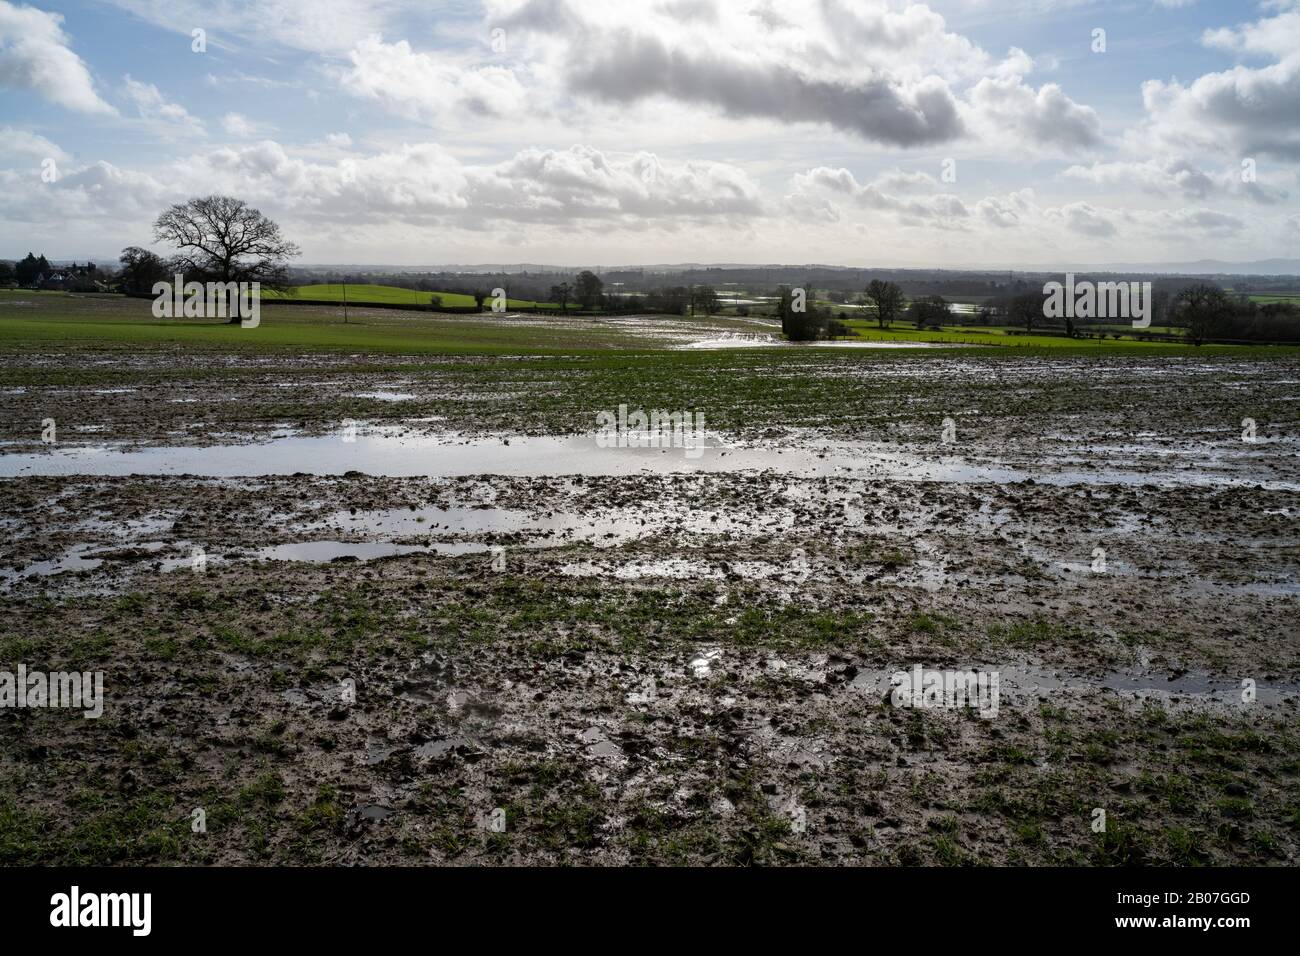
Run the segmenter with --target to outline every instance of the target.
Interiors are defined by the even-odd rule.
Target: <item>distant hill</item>
[[[565,267],[533,263],[433,264],[412,266],[377,263],[327,264],[293,263],[293,272],[342,275],[371,275],[442,274],[447,276],[495,275],[528,273],[534,276],[570,276],[588,267],[602,276],[641,272],[649,275],[705,273],[711,271],[760,273],[801,278],[813,272],[904,273],[967,275],[1022,273],[1035,275],[1071,271],[1078,273],[1113,273],[1223,276],[1300,276],[1300,259],[1276,257],[1242,262],[1210,259],[1135,263],[1086,263],[1028,264],[955,267],[926,267],[844,266],[810,263],[695,263]],[[117,269],[117,255],[46,258],[55,266],[92,261],[105,268]]]
[[[1022,264],[994,266],[940,267],[846,266],[812,263],[665,263],[566,267],[533,263],[433,264],[417,266],[318,264],[294,264],[297,271],[373,273],[389,272],[394,275],[406,273],[466,275],[517,274],[524,272],[534,275],[572,275],[587,267],[601,275],[632,272],[652,274],[704,273],[709,271],[790,274],[801,275],[805,272],[843,272],[951,274],[1019,273],[1038,274],[1073,272],[1158,273],[1180,275],[1256,275],[1261,276],[1300,275],[1300,259],[1270,258],[1243,262],[1206,259],[1185,262],[1109,263]]]

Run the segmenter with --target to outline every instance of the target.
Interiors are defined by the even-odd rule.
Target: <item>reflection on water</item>
[[[63,445],[54,451],[0,455],[0,477],[63,475],[112,476],[143,475],[187,475],[218,478],[289,474],[342,475],[349,472],[392,477],[458,477],[488,475],[533,477],[716,473],[765,470],[805,478],[845,476],[891,480],[966,483],[1013,483],[1029,480],[1058,485],[1230,486],[1248,484],[1271,490],[1300,490],[1295,483],[1244,478],[1233,457],[1251,453],[1207,449],[1199,456],[1154,463],[1109,459],[1109,467],[1068,467],[1070,461],[1046,456],[1032,467],[1016,467],[996,461],[913,454],[879,442],[827,441],[795,446],[730,443],[713,434],[694,449],[599,447],[595,434],[473,439],[405,434],[395,427],[322,436],[282,434],[268,441],[196,447],[188,446]]]
[[[1092,691],[1110,691],[1124,698],[1170,703],[1184,701],[1190,704],[1247,707],[1252,703],[1274,705],[1300,698],[1300,684],[1283,682],[1252,684],[1253,702],[1243,700],[1243,681],[1202,672],[1185,672],[1169,674],[1138,669],[1117,669],[1095,676],[1065,674],[1027,661],[998,666],[983,664],[955,669],[998,673],[1001,694],[1012,697],[1023,696],[1036,698],[1051,697],[1061,693],[1076,693]],[[852,687],[872,697],[890,692],[892,671],[864,671],[858,673],[851,683]]]

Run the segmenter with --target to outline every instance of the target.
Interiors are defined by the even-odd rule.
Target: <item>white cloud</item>
[[[1044,215],[1048,220],[1058,222],[1068,231],[1089,237],[1102,238],[1113,237],[1117,232],[1113,219],[1106,211],[1097,208],[1086,202],[1075,202],[1066,204],[1058,208],[1045,210]]]
[[[69,42],[61,27],[64,18],[60,15],[0,0],[0,86],[18,90],[34,92],[51,102],[70,110],[94,114],[112,114],[116,111],[97,94],[87,66],[69,47]]]
[[[1034,89],[1022,80],[1034,63],[1026,52],[1013,47],[1001,60],[947,29],[943,17],[923,3],[901,5],[880,0],[771,0],[759,6],[698,0],[692,3],[614,4],[601,0],[488,0],[490,22],[506,30],[512,50],[529,63],[534,76],[581,100],[621,109],[654,102],[663,116],[692,110],[739,120],[761,119],[784,125],[818,124],[887,146],[916,147],[953,141],[968,135],[973,127],[1036,145],[1078,147],[1095,145],[1100,127],[1094,112],[1071,101],[1056,84]]]
[[[1161,211],[1154,214],[1147,225],[1168,234],[1180,234],[1193,233],[1210,237],[1223,237],[1235,235],[1245,229],[1245,222],[1237,216],[1199,207],[1170,211]]]
[[[1245,225],[1236,215],[1200,207],[1153,209],[1112,208],[1080,200],[1054,205],[1041,205],[1030,187],[1006,194],[987,196],[970,203],[946,191],[932,178],[922,173],[889,172],[864,185],[846,168],[817,167],[795,177],[795,189],[783,204],[792,215],[815,214],[825,222],[839,222],[843,217],[835,201],[845,202],[878,224],[872,214],[886,213],[899,225],[976,232],[983,230],[992,237],[1014,231],[1051,243],[1116,239],[1136,233],[1162,238],[1193,236],[1220,237],[1236,235]],[[1124,164],[1108,164],[1091,168],[1075,167],[1078,177],[1096,177],[1104,181],[1133,172]],[[1166,169],[1133,165],[1141,174],[1154,176],[1158,173],[1175,185],[1178,177]]]
[[[696,52],[671,47],[660,37],[624,33],[594,38],[596,52],[574,58],[566,80],[571,91],[613,104],[634,103],[656,95],[691,105],[715,108],[733,118],[765,118],[784,123],[820,123],[877,142],[903,147],[950,141],[963,132],[955,98],[945,82],[935,75],[907,82],[882,75],[864,75],[854,80],[823,78],[776,59],[765,62],[736,51],[700,50]]]
[[[414,51],[406,39],[387,44],[378,35],[364,38],[348,55],[352,66],[341,73],[340,84],[346,92],[381,101],[394,113],[416,121],[437,121],[452,111],[461,110],[477,116],[501,117],[521,111],[525,104],[524,88],[509,68],[491,65],[474,67],[448,59]]]
[[[229,112],[222,117],[222,128],[229,135],[235,138],[246,139],[264,136],[273,129],[268,124],[252,120],[242,114],[234,112]]]
[[[1003,197],[986,197],[974,205],[974,212],[982,222],[1000,229],[1012,229],[1022,225],[1030,215],[1034,213],[1034,194],[1032,189],[1026,188]]]
[[[38,134],[5,125],[0,131],[0,159],[8,162],[19,161],[28,166],[33,162],[38,163],[46,159],[52,159],[61,164],[69,158],[64,150],[48,139]]]
[[[1190,160],[1181,158],[1172,160],[1122,161],[1093,164],[1089,166],[1075,165],[1066,169],[1062,175],[1067,178],[1088,182],[1098,186],[1125,188],[1201,200],[1212,197],[1246,198],[1263,205],[1275,205],[1287,200],[1289,193],[1283,186],[1260,181],[1257,170],[1249,179],[1240,168],[1231,167],[1215,172],[1205,172]]]
[[[1084,201],[1071,201],[1056,205],[1041,205],[1031,187],[1000,195],[990,195],[971,203],[945,191],[930,176],[892,171],[862,185],[848,169],[819,167],[795,176],[795,191],[785,199],[784,207],[790,214],[836,224],[849,218],[835,201],[845,202],[875,228],[881,225],[876,213],[886,213],[898,224],[932,232],[937,228],[984,234],[999,243],[1006,234],[1021,234],[1045,247],[1074,246],[1139,234],[1163,241],[1193,237],[1221,238],[1236,235],[1244,228],[1244,221],[1235,215],[1201,207],[1154,209],[1113,208]],[[915,195],[900,195],[899,185]],[[1112,171],[1104,168],[1101,175],[1110,175]]]
[[[506,162],[471,174],[474,201],[508,216],[577,218],[640,217],[648,218],[677,217],[755,216],[763,212],[757,184],[737,167],[722,163],[694,160],[683,163],[665,163],[649,152],[614,158],[590,147],[576,146],[566,151],[527,149]]]
[[[127,74],[124,78],[124,89],[127,96],[135,106],[140,118],[149,124],[162,135],[203,135],[203,124],[178,104],[167,100],[155,85],[136,81]]]
[[[424,142],[366,156],[347,156],[335,162],[311,162],[293,155],[277,142],[266,141],[245,147],[228,147],[196,154],[176,163],[165,175],[178,194],[190,190],[232,192],[299,220],[321,218],[347,222],[443,223],[473,229],[513,223],[621,224],[635,228],[671,221],[754,217],[764,212],[757,184],[736,167],[712,162],[667,163],[648,153],[612,155],[581,145],[567,150],[525,149],[502,163],[465,164],[438,145]]]
[[[1147,121],[1133,140],[1155,143],[1174,150],[1200,150],[1238,158],[1267,156],[1300,163],[1300,79],[1300,11],[1288,0],[1273,4],[1277,14],[1235,27],[1207,31],[1202,40],[1207,47],[1247,57],[1263,57],[1274,61],[1262,66],[1236,65],[1226,70],[1204,74],[1186,85],[1176,80],[1149,80],[1141,86]]]
[[[118,15],[133,44],[171,44],[193,71],[152,75],[113,91],[123,115],[110,163],[79,165],[68,156],[107,155],[82,118],[51,109],[0,131],[0,189],[0,233],[53,239],[81,255],[147,240],[149,221],[169,202],[219,189],[254,201],[319,256],[346,249],[350,260],[418,261],[440,248],[456,262],[476,248],[494,260],[643,261],[726,258],[880,261],[880,250],[914,263],[1096,261],[1095,251],[1146,259],[1187,251],[1204,256],[1258,258],[1257,244],[1294,242],[1300,220],[1287,204],[1300,188],[1300,130],[1293,118],[1300,103],[1300,1],[1270,0],[1243,23],[1203,32],[1175,14],[1158,19],[1170,35],[1201,42],[1188,76],[1186,49],[1171,46],[1159,69],[1185,76],[1147,84],[1144,120],[1111,144],[1111,120],[1069,94],[1139,103],[1132,79],[1085,55],[1087,36],[1058,47],[1058,63],[1025,43],[1044,24],[1004,22],[1088,6],[1087,0],[651,0],[465,0],[433,5],[407,0],[107,0],[147,21]],[[90,112],[107,110],[57,16],[0,0],[0,82]],[[66,26],[93,69],[118,60],[118,34],[86,48],[71,13]],[[33,173],[46,155],[59,160],[60,181],[44,185]],[[198,25],[208,30],[209,56],[189,55],[189,32]],[[959,158],[962,182],[938,182],[945,156]],[[29,55],[38,35],[63,50],[63,59]],[[1115,7],[1113,30],[1152,11]],[[14,31],[14,15],[51,29]],[[38,82],[35,63],[62,67]],[[490,43],[497,26],[506,30],[504,47]]]
[[[31,231],[29,227],[48,227],[52,224],[77,222],[79,231],[97,222],[113,233],[120,233],[121,225],[150,219],[160,211],[168,194],[164,186],[151,176],[123,169],[103,161],[63,173],[55,182],[32,185],[35,178],[30,173],[0,170],[0,219],[15,229],[21,224],[25,233]]]
[[[1020,141],[1057,148],[1068,153],[1094,149],[1103,144],[1100,118],[1093,108],[1074,103],[1057,84],[1046,84],[1035,91],[1017,75],[982,79],[971,92],[970,100],[975,112],[992,127],[986,136],[989,141],[996,141],[998,130],[1010,130],[1017,134]]]
[[[949,193],[932,191],[927,195],[915,195],[927,186],[937,187],[937,182],[924,174],[906,174],[896,171],[867,184],[861,184],[849,170],[841,168],[817,167],[795,177],[795,196],[821,191],[845,197],[858,207],[874,211],[891,213],[903,224],[922,223],[934,226],[955,227],[970,217],[970,211],[959,198]],[[900,189],[914,195],[900,196],[888,190]]]

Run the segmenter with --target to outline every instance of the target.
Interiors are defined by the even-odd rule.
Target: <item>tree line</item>
[[[1048,295],[1021,282],[1013,294],[989,298],[972,313],[958,315],[941,295],[930,295],[909,299],[898,283],[873,278],[858,297],[858,303],[882,330],[908,320],[916,330],[939,329],[946,325],[1012,326],[1024,329],[1025,333],[1052,332],[1075,338],[1132,335],[1155,337],[1180,337],[1194,346],[1212,342],[1300,342],[1300,307],[1291,303],[1257,303],[1244,294],[1231,293],[1212,283],[1164,280],[1151,294],[1150,325],[1173,331],[1148,333],[1136,328],[1116,329],[1131,324],[1128,317],[1063,318],[1064,327],[1046,319]],[[847,332],[845,310],[835,315],[833,306],[816,306],[811,283],[804,287],[780,286],[776,291],[776,316],[780,319],[783,334],[792,341],[811,341],[823,338],[837,338]],[[847,295],[841,297],[842,304],[849,304]]]
[[[44,254],[38,256],[29,251],[25,258],[15,261],[0,260],[0,286],[12,286],[37,289],[52,288],[73,291],[99,291],[112,277],[112,271],[103,271],[95,262],[88,262],[83,265],[74,262],[68,265],[56,266],[50,263]]]
[[[16,262],[0,261],[0,284],[30,288],[57,287],[77,291],[113,290],[138,294],[151,293],[155,285],[182,273],[188,282],[259,282],[265,289],[290,290],[289,260],[301,254],[297,245],[283,235],[279,225],[243,201],[230,196],[212,195],[169,206],[153,223],[153,240],[176,250],[168,259],[140,245],[123,248],[116,271],[94,264],[57,266],[31,252]],[[1300,341],[1300,309],[1290,303],[1255,303],[1246,294],[1233,295],[1213,283],[1163,278],[1152,281],[1151,325],[1178,328],[1187,341],[1198,345],[1210,341]],[[711,284],[665,285],[632,294],[610,289],[596,272],[584,270],[544,289],[542,276],[501,276],[498,284],[488,284],[492,277],[476,276],[441,282],[438,291],[462,291],[472,296],[481,311],[494,288],[506,288],[511,297],[552,301],[565,311],[571,303],[581,310],[645,311],[681,315],[712,315],[721,311],[724,302]],[[919,330],[953,324],[1011,325],[1030,333],[1049,328],[1046,293],[1017,279],[1002,294],[988,297],[972,316],[958,318],[943,296],[931,294],[910,299],[898,282],[876,277],[862,289],[860,301],[883,330],[906,318]],[[847,312],[817,303],[812,281],[801,287],[779,286],[772,296],[783,333],[794,342],[848,335]],[[1114,319],[1078,319],[1066,316],[1064,334],[1083,338],[1100,326],[1122,324]],[[851,296],[841,290],[828,292],[831,302],[846,305]],[[741,304],[736,311],[745,316],[750,308]]]
[[[1184,279],[1177,287],[1155,288],[1151,295],[1150,325],[1158,329],[1165,327],[1177,331],[1145,333],[1141,328],[1121,331],[1107,327],[1129,325],[1129,319],[1105,316],[1088,318],[1064,317],[1064,333],[1072,339],[1124,334],[1178,336],[1194,346],[1214,341],[1233,342],[1300,342],[1300,308],[1290,303],[1257,303],[1245,294],[1229,292],[1211,282],[1188,282]],[[1013,295],[991,298],[980,307],[974,318],[977,324],[1021,327],[1028,333],[1055,328],[1046,318],[1046,293],[1036,290],[1025,290]]]

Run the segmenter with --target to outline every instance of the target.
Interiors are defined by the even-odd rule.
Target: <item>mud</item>
[[[108,703],[99,721],[55,710],[0,710],[0,858],[2,862],[938,864],[1296,864],[1299,852],[1300,558],[1297,370],[1281,362],[995,361],[933,354],[918,360],[866,357],[778,361],[763,396],[718,371],[693,405],[654,389],[644,407],[701,408],[717,426],[704,456],[594,447],[589,411],[638,401],[646,368],[518,367],[523,359],[389,360],[381,371],[334,359],[230,359],[215,400],[147,355],[98,367],[86,356],[63,370],[80,381],[6,389],[0,588],[0,664],[104,671]],[[999,674],[1000,710],[897,707],[890,699],[890,675],[917,666]],[[841,398],[813,422],[783,392],[783,378],[819,402],[808,381],[838,382]],[[46,417],[100,429],[41,447],[19,424]],[[342,411],[364,411],[356,443],[341,440]],[[942,417],[958,422],[953,443],[939,437]],[[1257,421],[1256,441],[1242,441],[1242,418]]]

